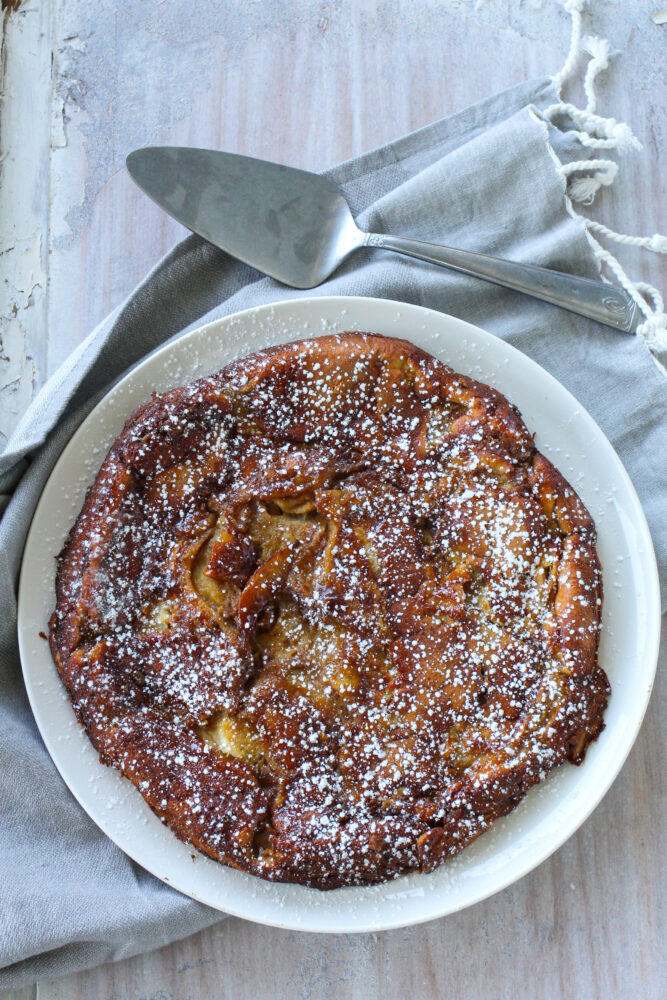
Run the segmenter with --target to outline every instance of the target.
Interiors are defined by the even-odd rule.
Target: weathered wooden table
[[[196,5],[174,0],[3,0],[4,29],[3,178],[0,196],[2,289],[0,372],[0,444],[42,383],[97,322],[124,297],[184,232],[134,188],[123,168],[125,153],[140,144],[167,143],[211,146],[320,169],[400,135],[522,79],[559,70],[569,43],[569,19],[553,0],[198,0]],[[230,1000],[435,997],[550,998],[571,997],[656,1000],[667,995],[660,904],[664,892],[665,762],[660,709],[665,687],[660,675],[648,714],[629,761],[599,809],[561,850],[520,883],[462,913],[419,927],[374,935],[320,937],[276,930],[233,919],[158,952],[10,994],[11,1000],[135,1000]],[[650,17],[660,0],[592,0],[587,30],[605,37],[621,52],[601,86],[601,112],[629,122],[645,147],[623,168],[614,188],[600,192],[594,214],[622,232],[667,232],[667,73],[667,26],[659,27]],[[667,288],[664,259],[628,249],[620,255],[634,275]]]

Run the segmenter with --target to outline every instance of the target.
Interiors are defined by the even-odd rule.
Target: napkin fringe
[[[608,68],[612,52],[608,39],[582,35],[583,13],[588,0],[564,0],[563,6],[570,15],[572,24],[569,50],[563,68],[551,78],[557,88],[559,101],[543,110],[532,109],[545,125],[548,147],[564,183],[567,208],[582,224],[597,261],[605,265],[636,303],[644,318],[635,332],[644,339],[658,368],[667,376],[667,370],[656,354],[667,353],[667,316],[662,295],[658,289],[649,284],[632,280],[614,255],[600,243],[593,233],[623,245],[635,246],[658,253],[667,253],[667,237],[657,233],[652,236],[635,236],[618,233],[601,223],[577,212],[573,203],[591,204],[600,188],[612,185],[618,173],[619,165],[615,160],[597,157],[562,163],[554,150],[549,139],[548,125],[560,119],[571,123],[570,131],[584,147],[597,150],[612,150],[622,155],[633,149],[641,150],[642,146],[627,124],[598,114],[595,81],[599,73]],[[582,51],[590,56],[584,76],[583,85],[587,103],[585,108],[560,100],[563,83],[575,72]]]

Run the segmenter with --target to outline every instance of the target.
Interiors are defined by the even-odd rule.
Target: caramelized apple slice
[[[240,596],[238,612],[239,621],[242,631],[249,632],[254,628],[259,616],[266,606],[274,600],[284,586],[296,554],[295,549],[290,545],[280,550],[257,569],[249,579]]]
[[[247,582],[257,564],[258,548],[257,544],[248,536],[238,532],[233,533],[225,527],[214,543],[204,572],[206,576],[220,582],[229,581],[241,587]]]

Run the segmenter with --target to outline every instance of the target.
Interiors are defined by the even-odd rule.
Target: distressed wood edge
[[[52,5],[38,0],[3,0],[0,66],[0,147],[3,152],[0,158],[0,380],[0,450],[32,398],[46,347],[47,302],[48,296],[47,265],[49,226],[49,187]],[[25,121],[32,121],[32,127],[26,130]]]

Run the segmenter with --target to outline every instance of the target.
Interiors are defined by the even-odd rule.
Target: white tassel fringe
[[[597,114],[597,97],[594,84],[598,74],[608,68],[612,54],[608,40],[589,36],[582,38],[582,16],[587,0],[563,0],[563,5],[571,17],[572,25],[570,46],[564,66],[552,79],[560,94],[563,83],[571,76],[583,51],[590,56],[583,83],[587,103],[584,110],[561,100],[540,113],[547,123],[558,117],[571,121],[574,134],[584,147],[601,150],[615,150],[619,155],[642,147],[627,124]],[[620,244],[648,249],[657,253],[667,253],[667,237],[657,233],[650,237],[632,236],[617,233],[601,223],[578,214],[572,209],[584,225],[596,258],[607,267],[633,299],[645,318],[636,331],[652,352],[667,353],[667,317],[662,296],[656,288],[645,283],[632,281],[614,255],[600,244],[593,232]],[[568,195],[572,202],[590,205],[600,187],[610,186],[616,178],[619,167],[615,160],[592,158],[559,165],[559,169],[566,182]],[[654,354],[656,365],[667,375],[667,370]]]

